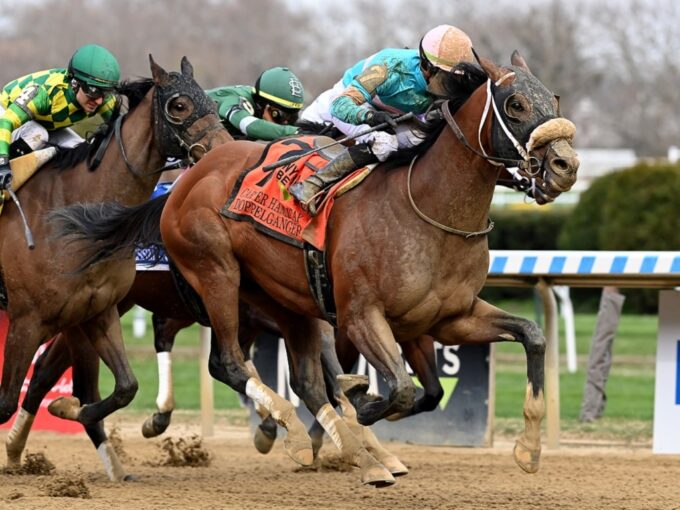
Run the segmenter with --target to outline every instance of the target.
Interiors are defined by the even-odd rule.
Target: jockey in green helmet
[[[106,49],[97,45],[84,45],[73,54],[66,69],[59,68],[36,72],[11,81],[0,92],[0,191],[11,185],[12,176],[8,160],[40,148],[49,140],[57,145],[74,146],[83,139],[67,127],[99,113],[105,121],[110,118],[116,103],[116,98],[113,92],[120,79],[120,67],[115,57]]]
[[[272,140],[298,133],[298,128],[294,126],[304,102],[304,90],[301,82],[294,73],[285,67],[274,67],[263,72],[256,81],[254,86],[239,85],[215,88],[205,92],[217,103],[218,113],[223,123],[233,136],[256,140]]]

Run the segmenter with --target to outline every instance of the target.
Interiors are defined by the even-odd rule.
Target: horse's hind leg
[[[99,385],[99,356],[87,339],[81,337],[75,331],[69,338],[70,357],[73,361],[73,395],[84,405],[100,401]],[[85,425],[85,431],[95,447],[109,479],[115,482],[126,481],[135,479],[134,475],[127,475],[113,447],[106,434],[103,421],[98,421],[94,423]],[[54,348],[61,347],[57,344]]]
[[[147,438],[155,437],[165,432],[170,423],[172,412],[175,406],[172,375],[172,350],[177,332],[191,325],[194,321],[173,319],[153,314],[152,321],[154,336],[154,345],[157,357],[158,375],[158,391],[156,400],[157,412],[146,419],[142,426],[142,435]]]
[[[545,339],[540,329],[533,321],[511,315],[477,298],[470,314],[464,317],[443,323],[432,331],[432,335],[442,343],[449,344],[487,343],[505,341],[520,342],[524,347],[527,360],[527,384],[523,411],[525,422],[525,429],[516,443],[513,453],[517,463],[525,472],[534,473],[538,471],[541,451],[540,436],[540,426],[545,413],[544,386],[544,360],[546,344]]]
[[[340,451],[345,460],[361,469],[362,483],[378,486],[392,485],[395,480],[388,470],[366,450],[344,421],[340,417],[328,400],[323,373],[320,362],[321,350],[320,332],[318,328],[318,321],[289,314],[286,330],[282,325],[289,355],[292,388],[304,401],[306,405],[326,431]]]
[[[113,373],[115,383],[113,393],[101,401],[81,406],[77,398],[63,398],[53,401],[48,408],[52,414],[67,419],[75,420],[86,425],[90,425],[102,420],[115,411],[129,404],[134,397],[138,388],[138,384],[130,367],[124,348],[119,316],[116,307],[113,306],[94,318],[80,325],[82,335],[89,340],[99,356]]]

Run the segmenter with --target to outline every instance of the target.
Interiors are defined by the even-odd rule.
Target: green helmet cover
[[[267,70],[262,73],[255,84],[256,94],[265,99],[285,108],[298,110],[303,107],[304,99],[304,90],[301,82],[295,74],[286,67],[276,67]]]
[[[80,47],[73,55],[69,63],[69,71],[76,79],[89,85],[107,89],[113,88],[118,85],[120,78],[120,67],[116,59],[111,52],[102,46],[90,44]]]

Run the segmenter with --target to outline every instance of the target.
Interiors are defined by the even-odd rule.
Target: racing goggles
[[[93,100],[97,100],[105,96],[108,91],[104,89],[91,85],[81,82],[80,84],[80,88],[87,97],[88,99]]]
[[[278,124],[286,125],[290,125],[295,123],[298,119],[299,114],[299,110],[291,109],[286,109],[277,107],[270,104],[269,107],[271,116],[274,122]]]

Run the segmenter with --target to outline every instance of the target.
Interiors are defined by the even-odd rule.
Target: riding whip
[[[302,158],[319,152],[336,145],[342,144],[346,142],[360,137],[375,131],[381,130],[390,126],[390,122],[384,122],[356,134],[346,136],[338,140],[323,146],[298,155],[291,156],[270,164],[263,167],[263,171],[269,171],[274,169],[294,162]],[[397,123],[403,122],[412,119],[415,115],[411,112],[392,119]]]
[[[27,243],[29,249],[33,250],[35,247],[33,236],[25,215],[18,199],[15,193],[10,186],[6,190],[16,205],[18,209],[24,225],[24,233]]]

